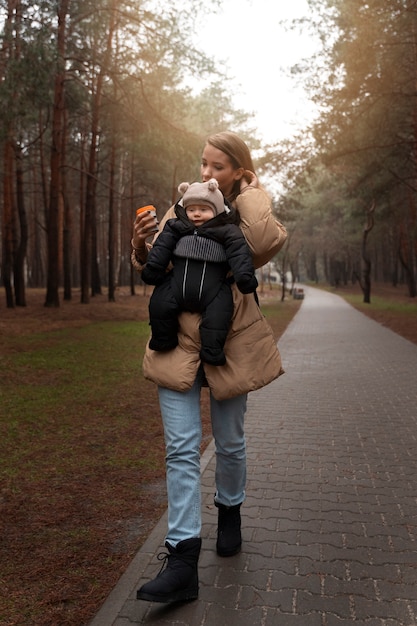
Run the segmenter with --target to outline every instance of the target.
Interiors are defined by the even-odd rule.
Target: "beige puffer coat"
[[[231,327],[225,346],[226,362],[225,366],[214,366],[203,364],[205,375],[212,394],[218,400],[223,400],[261,388],[283,373],[280,356],[272,330],[260,310],[252,294],[243,295],[233,283],[232,287],[235,309]],[[199,313],[182,312],[179,317],[179,344],[174,350],[166,352],[155,352],[146,347],[143,365],[144,376],[160,386],[183,392],[189,390],[193,384],[200,364]],[[285,227],[272,216],[270,198],[261,188],[248,187],[235,199],[235,204],[239,211],[241,220],[240,225],[252,253],[255,268],[260,267],[270,260],[280,249],[286,240],[287,234]],[[176,216],[172,207],[164,217],[161,223],[161,229],[166,220]]]

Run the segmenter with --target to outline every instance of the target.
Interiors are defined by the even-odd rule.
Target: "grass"
[[[144,380],[141,371],[141,356],[149,333],[147,322],[96,322],[82,327],[38,333],[6,339],[5,354],[0,362],[0,374],[2,382],[0,417],[1,534],[0,557],[2,564],[0,599],[0,624],[53,624],[83,624],[82,613],[96,597],[88,598],[94,588],[100,586],[98,597],[103,593],[102,568],[113,571],[112,584],[120,573],[120,562],[125,566],[124,555],[110,548],[125,531],[123,517],[138,517],[137,534],[124,551],[128,554],[149,531],[146,513],[141,521],[138,501],[143,503],[143,513],[149,505],[148,485],[160,480],[164,452],[162,431],[154,412],[155,386]],[[162,509],[152,504],[154,515]]]
[[[376,295],[372,296],[371,302],[367,304],[363,302],[363,296],[356,294],[348,294],[343,297],[351,304],[364,311],[368,309],[384,312],[393,312],[402,315],[417,314],[417,302],[400,302],[395,300],[389,299],[386,297]]]
[[[35,452],[43,448],[53,432],[59,445],[51,452],[52,456],[60,455],[62,465],[74,452],[74,438],[80,426],[86,437],[93,426],[95,432],[90,435],[97,436],[96,419],[112,411],[117,413],[116,407],[120,404],[120,398],[135,391],[131,382],[135,379],[132,371],[136,368],[136,378],[143,385],[139,356],[135,364],[125,358],[130,353],[132,342],[144,348],[148,333],[147,323],[109,322],[89,325],[82,328],[62,330],[13,339],[14,351],[1,360],[0,375],[5,384],[1,393],[0,426],[0,471],[9,475],[19,473],[18,459],[29,463]],[[103,421],[99,431],[107,430],[107,422]]]
[[[263,304],[261,308],[262,312],[265,316],[272,327],[276,329],[275,333],[277,336],[283,333],[277,329],[281,328],[285,329],[292,319],[301,304],[300,300],[287,300],[283,303],[279,302],[271,304]]]

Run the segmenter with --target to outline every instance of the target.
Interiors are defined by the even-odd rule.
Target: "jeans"
[[[204,375],[200,368],[192,388],[187,392],[183,393],[160,387],[158,389],[161,414],[164,427],[166,450],[166,474],[168,498],[168,530],[166,539],[174,548],[179,541],[201,536],[200,448],[202,433],[200,406],[200,396]],[[246,410],[247,395],[245,394],[227,400],[219,401],[210,396],[210,403],[212,430],[215,442],[216,464],[215,480],[216,484],[215,501],[226,506],[233,506],[243,502],[245,495],[246,473],[246,447],[244,431],[244,417]]]

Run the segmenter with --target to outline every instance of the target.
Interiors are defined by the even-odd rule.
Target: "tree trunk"
[[[412,246],[410,244],[410,236],[403,230],[401,231],[398,254],[401,265],[403,269],[408,290],[409,297],[416,297],[416,283],[413,262]]]
[[[362,267],[360,284],[363,292],[363,303],[371,303],[371,262],[369,252],[367,248],[367,238],[374,225],[374,218],[375,202],[372,202],[371,206],[367,211],[367,222],[363,230],[362,245]]]
[[[4,146],[4,163],[3,186],[3,209],[2,232],[2,270],[3,284],[5,288],[6,298],[6,303],[8,308],[13,308],[15,303],[14,301],[12,285],[12,272],[14,256],[14,251],[13,196],[13,171],[14,151],[10,139],[6,139]]]
[[[27,252],[28,238],[28,228],[27,217],[24,202],[23,182],[22,161],[22,155],[19,147],[16,151],[16,186],[17,206],[20,228],[20,239],[17,246],[14,264],[14,281],[15,301],[17,306],[26,306],[25,289],[25,274],[24,269]]]
[[[108,302],[115,302],[115,278],[114,253],[116,240],[115,235],[115,218],[114,195],[115,173],[115,140],[113,135],[112,149],[111,150],[110,174],[109,209],[108,245]]]
[[[110,17],[109,29],[107,39],[106,53],[97,78],[96,88],[93,96],[91,128],[90,132],[91,138],[87,178],[84,217],[84,229],[82,245],[81,290],[81,303],[89,304],[89,291],[92,284],[92,294],[101,292],[100,278],[98,272],[96,248],[96,227],[95,220],[96,212],[97,160],[99,129],[100,110],[104,77],[110,57],[115,26],[115,0],[113,0]]]
[[[48,262],[47,273],[47,289],[45,307],[60,307],[59,294],[60,268],[59,264],[60,256],[59,243],[61,239],[59,229],[62,219],[60,215],[62,204],[60,197],[62,192],[61,185],[63,114],[65,105],[64,96],[65,70],[65,24],[70,0],[62,0],[59,6],[58,21],[58,62],[54,88],[54,97],[51,145],[50,176],[50,192],[47,221]]]
[[[71,204],[68,200],[65,169],[63,168],[61,176],[61,184],[63,203],[63,244],[62,248],[63,264],[64,301],[70,301],[72,298],[72,282],[71,278],[72,258],[72,226],[73,222],[72,213],[72,208]],[[66,160],[67,124],[66,109],[64,112],[64,127],[62,135],[62,159],[65,164]]]
[[[1,235],[2,233],[2,262],[1,273],[6,296],[6,304],[8,308],[14,308],[15,302],[12,285],[12,276],[15,259],[16,243],[16,232],[13,175],[15,155],[14,150],[14,119],[12,103],[15,95],[13,86],[7,85],[5,91],[9,88],[11,92],[3,103],[6,110],[2,111],[3,131],[3,206]],[[21,14],[21,8],[19,0],[7,0],[7,16],[4,23],[0,61],[0,83],[7,82],[9,67],[16,63],[20,49],[19,45]]]
[[[96,191],[94,193],[94,200],[92,203],[91,228],[92,242],[91,265],[91,292],[92,296],[97,295],[102,293],[101,284],[100,270],[98,260],[97,226],[96,205]],[[96,190],[96,184],[94,189]]]
[[[135,295],[135,280],[137,273],[130,261],[130,248],[129,252],[129,256],[130,278],[130,292],[132,296]],[[130,167],[130,198],[134,198],[134,178],[135,164],[132,156]],[[132,230],[133,232],[133,225]]]

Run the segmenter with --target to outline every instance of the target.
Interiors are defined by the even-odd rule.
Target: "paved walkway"
[[[224,560],[215,554],[216,510],[213,506],[214,461],[212,444],[202,458],[203,508],[203,548],[199,566],[200,590],[199,600],[180,606],[159,605],[135,600],[136,589],[160,569],[155,555],[162,549],[166,524],[164,515],[90,626],[129,626],[137,624],[196,626],[333,626],[340,625],[393,626],[417,626],[417,346],[368,319],[334,295],[308,287],[302,307],[279,342],[286,374],[263,390],[250,394],[247,418],[248,468],[247,498],[242,508],[244,545],[241,554]]]

